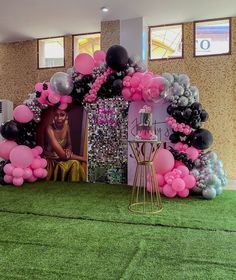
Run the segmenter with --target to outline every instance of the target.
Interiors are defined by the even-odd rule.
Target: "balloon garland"
[[[40,156],[43,152],[42,147],[36,146],[36,131],[37,125],[41,120],[41,112],[51,106],[55,106],[62,110],[66,109],[70,103],[85,105],[95,103],[100,99],[119,97],[130,102],[142,101],[157,103],[164,100],[170,103],[166,111],[170,116],[165,119],[167,123],[174,130],[169,139],[174,145],[167,150],[163,148],[157,156],[156,165],[157,178],[161,192],[168,197],[173,197],[177,194],[181,197],[188,197],[190,190],[202,194],[205,199],[211,199],[222,192],[223,186],[227,183],[226,176],[222,163],[214,152],[206,151],[212,143],[213,137],[208,130],[201,128],[202,124],[208,120],[208,114],[199,102],[199,92],[195,86],[191,86],[189,77],[184,74],[179,75],[168,73],[159,75],[146,71],[140,59],[129,57],[126,49],[118,45],[111,46],[105,55],[104,51],[96,51],[93,56],[84,53],[78,55],[75,59],[74,66],[65,72],[58,72],[53,75],[49,82],[37,83],[35,89],[23,103],[15,108],[13,113],[14,119],[1,125],[1,133],[5,140],[0,143],[0,155],[4,160],[0,162],[0,183],[12,183],[16,186],[21,186],[25,181],[32,182],[47,176],[46,160]]]

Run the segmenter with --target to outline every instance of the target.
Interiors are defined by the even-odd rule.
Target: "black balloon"
[[[115,70],[120,71],[124,69],[128,63],[128,59],[129,59],[127,51],[125,48],[119,45],[112,45],[108,50],[106,56],[106,62],[109,67]]]
[[[202,105],[198,102],[194,102],[191,106],[192,109],[195,110],[200,110],[201,112],[202,108]]]
[[[16,122],[12,120],[10,121],[9,121],[3,124],[1,128],[1,134],[3,137],[4,138],[8,140],[15,140],[17,137],[19,132],[19,128],[18,127],[17,122]]]
[[[170,115],[172,115],[173,109],[172,105],[169,105],[167,108],[167,113]]]
[[[204,110],[202,110],[200,116],[202,122],[203,122],[207,121],[209,116],[208,117],[208,113]]]
[[[196,131],[191,134],[190,141],[191,145],[198,149],[202,150],[207,149],[210,147],[213,142],[213,137],[210,131],[209,131],[205,129],[197,129]]]
[[[185,120],[189,120],[190,119],[192,114],[192,110],[190,108],[186,108],[188,109],[185,109],[183,113],[183,117]]]
[[[178,133],[174,133],[170,135],[169,139],[171,142],[172,143],[176,143],[180,141],[180,137]]]
[[[116,87],[118,89],[122,89],[123,81],[120,79],[118,79],[113,82],[113,87]]]

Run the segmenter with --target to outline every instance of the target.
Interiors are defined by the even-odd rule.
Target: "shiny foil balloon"
[[[58,93],[63,96],[64,95],[68,95],[72,92],[73,88],[73,83],[72,78],[69,74],[62,72],[57,72],[51,77],[50,82],[51,85],[54,92]]]

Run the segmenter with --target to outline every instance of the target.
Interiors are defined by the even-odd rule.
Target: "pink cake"
[[[144,105],[144,106],[139,112],[140,119],[140,123],[138,126],[136,140],[152,140],[156,139],[156,136],[153,129],[152,124],[152,116],[151,107]]]

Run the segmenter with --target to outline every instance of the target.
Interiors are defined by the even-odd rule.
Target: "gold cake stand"
[[[149,214],[154,214],[162,211],[162,204],[155,172],[154,168],[153,163],[155,156],[162,143],[157,140],[133,140],[129,142],[137,163],[134,179],[131,197],[129,204],[129,210],[136,213]]]

